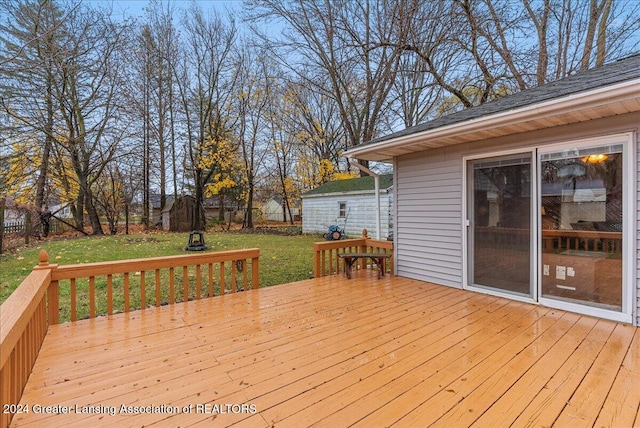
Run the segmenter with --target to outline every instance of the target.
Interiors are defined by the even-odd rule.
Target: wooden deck
[[[339,275],[112,316],[50,326],[21,402],[30,412],[15,415],[11,426],[188,426],[281,427],[481,426],[640,427],[640,328],[512,301],[396,277],[376,278],[374,273],[359,271],[350,281]],[[136,406],[146,413],[125,414]]]

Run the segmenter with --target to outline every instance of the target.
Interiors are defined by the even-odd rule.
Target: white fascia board
[[[534,119],[552,116],[573,111],[615,103],[635,98],[640,98],[640,79],[634,79],[617,84],[603,87],[588,91],[578,93],[564,97],[530,105],[516,109],[479,117],[462,122],[411,134],[368,145],[360,146],[347,150],[343,155],[348,158],[356,158],[360,155],[375,151],[380,149],[391,148],[419,142],[426,139],[433,139],[470,133],[521,122],[530,121]]]

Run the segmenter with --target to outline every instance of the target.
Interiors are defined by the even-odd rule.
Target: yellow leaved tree
[[[38,147],[36,143],[30,140],[24,140],[10,145],[7,157],[7,169],[3,174],[3,181],[5,182],[7,194],[11,195],[14,200],[22,204],[31,204],[35,199],[36,179],[39,166],[33,162],[33,159],[37,159]]]
[[[308,161],[306,157],[301,157],[298,164],[297,173],[301,184],[304,189],[309,190],[327,182],[355,178],[358,176],[356,171],[342,171],[336,170],[335,166],[329,159],[322,159],[314,163]]]
[[[199,167],[202,171],[206,171],[209,178],[206,182],[204,189],[204,193],[206,197],[219,197],[219,220],[224,222],[225,200],[225,196],[229,197],[233,200],[246,200],[244,181],[246,181],[242,174],[242,165],[238,152],[237,145],[232,144],[230,140],[230,135],[226,135],[227,138],[219,139],[208,138],[204,144],[205,148],[200,159]]]

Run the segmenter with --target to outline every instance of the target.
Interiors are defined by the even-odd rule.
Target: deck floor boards
[[[640,426],[640,332],[638,328],[533,305],[397,277],[376,279],[375,272],[359,272],[350,281],[339,275],[156,308],[54,326],[50,328],[22,398],[22,404],[76,408],[99,406],[100,413],[74,414],[29,413],[16,415],[11,426],[227,426],[240,427],[445,426]],[[120,414],[120,406],[193,406],[189,413]],[[257,412],[198,413],[194,406],[210,404],[252,405]],[[105,412],[112,406],[117,410],[114,417]]]

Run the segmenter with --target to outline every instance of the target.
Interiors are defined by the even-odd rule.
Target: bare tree
[[[82,8],[70,15],[65,25],[65,31],[58,40],[63,49],[55,62],[57,77],[54,89],[61,116],[65,124],[64,134],[57,139],[69,154],[78,181],[79,189],[76,206],[76,225],[82,228],[84,208],[87,211],[94,235],[103,233],[98,213],[94,205],[92,186],[116,153],[118,140],[109,135],[109,126],[119,115],[119,77],[123,63],[119,57],[119,50],[126,46],[125,27],[110,22],[108,14]]]
[[[295,157],[295,132],[290,126],[289,116],[294,111],[287,96],[286,84],[277,65],[273,64],[270,68],[270,75],[266,76],[265,81],[268,94],[265,116],[265,121],[269,142],[267,150],[275,166],[275,170],[267,171],[267,179],[275,184],[271,190],[271,196],[280,195],[282,202],[284,223],[288,220],[293,224],[294,220],[292,213],[292,202],[299,196],[293,179],[293,173]]]
[[[348,148],[370,140],[379,133],[380,120],[389,110],[389,95],[394,83],[402,48],[387,43],[391,35],[396,32],[396,18],[401,15],[402,2],[381,2],[366,0],[343,2],[328,2],[320,0],[283,2],[275,0],[254,0],[252,19],[256,22],[263,20],[276,19],[286,23],[286,28],[277,42],[270,39],[270,45],[279,48],[277,52],[282,63],[303,80],[305,85],[322,95],[330,98],[335,102],[344,127]]]
[[[178,190],[177,178],[178,156],[178,151],[176,147],[176,120],[179,115],[177,109],[180,104],[175,102],[176,68],[180,58],[179,50],[180,44],[179,35],[173,20],[177,10],[170,4],[163,4],[158,0],[154,0],[147,10],[147,22],[143,27],[140,36],[140,43],[146,59],[146,98],[148,102],[145,127],[149,139],[158,160],[158,167],[155,172],[159,175],[158,186],[160,190],[160,205],[164,206],[167,199],[167,193],[168,177],[171,176],[173,194],[177,196]]]
[[[119,120],[118,95],[120,71],[122,66],[119,56],[120,49],[125,47],[127,23],[115,24],[110,21],[108,10],[90,10],[74,3],[38,2],[19,1],[12,3],[12,17],[23,19],[11,21],[21,26],[12,26],[13,36],[19,36],[17,40],[31,40],[25,44],[12,44],[11,39],[4,39],[8,45],[21,47],[2,62],[13,82],[26,83],[21,90],[4,91],[6,112],[11,112],[26,126],[42,134],[43,161],[40,169],[38,197],[44,199],[43,187],[51,164],[49,157],[52,152],[54,142],[66,155],[72,170],[77,184],[75,211],[77,228],[82,229],[85,208],[88,214],[95,234],[102,234],[99,216],[94,205],[92,186],[106,165],[112,158],[119,138],[109,125]],[[31,76],[29,81],[20,76]]]
[[[433,115],[439,104],[442,89],[425,69],[422,59],[414,55],[403,55],[400,61],[396,80],[391,94],[393,98],[391,103],[394,115],[387,119],[391,121],[387,126],[388,131],[397,128],[395,121],[399,119],[404,127],[410,127],[422,122]]]
[[[236,136],[238,140],[244,168],[243,172],[246,180],[246,205],[243,228],[254,229],[253,214],[254,198],[258,177],[258,173],[267,152],[266,144],[270,135],[264,130],[268,129],[268,115],[272,97],[274,77],[271,73],[270,61],[266,55],[259,53],[255,54],[248,48],[253,44],[247,40],[240,50],[236,67],[238,74],[237,88],[238,94],[236,102],[237,108],[238,122]]]
[[[396,36],[392,44],[413,53],[424,62],[425,69],[442,89],[455,98],[461,107],[470,107],[510,93],[546,83],[625,55],[635,50],[633,40],[640,41],[640,3],[622,0],[521,0],[523,6],[508,0],[456,0],[452,2],[416,2],[413,15],[407,15],[407,32]]]
[[[233,118],[229,113],[231,102],[230,98],[235,79],[235,72],[232,66],[231,55],[237,32],[234,21],[230,18],[225,22],[221,16],[214,12],[206,16],[195,2],[183,18],[183,24],[185,36],[184,60],[179,68],[177,84],[180,100],[185,118],[187,146],[187,168],[192,175],[194,192],[197,204],[202,205],[204,197],[204,190],[218,169],[216,165],[203,162],[217,147],[218,143],[227,140]],[[199,218],[199,210],[196,210],[194,229],[204,220]]]
[[[126,193],[126,179],[115,162],[111,162],[106,165],[104,172],[97,180],[97,185],[94,193],[96,205],[104,215],[109,225],[109,231],[111,235],[116,235],[118,228],[118,224],[127,204]]]
[[[325,159],[331,162],[337,170],[346,169],[341,153],[348,148],[348,144],[337,106],[333,99],[308,87],[301,82],[289,82],[285,95],[288,108],[286,110],[288,125],[296,140],[304,152],[308,151],[311,155],[306,163],[305,167],[310,168]]]
[[[20,141],[23,135],[28,135],[30,139],[36,134],[39,141],[39,159],[32,159],[38,170],[35,186],[34,205],[42,209],[46,203],[47,179],[49,172],[49,160],[53,144],[55,111],[53,95],[54,73],[53,64],[57,48],[54,42],[54,38],[64,18],[64,12],[51,2],[42,2],[26,1],[8,1],[0,3],[0,9],[10,18],[0,24],[0,44],[4,45],[0,52],[0,86],[2,94],[0,98],[3,113],[13,119],[4,122],[4,131],[7,141]]]

